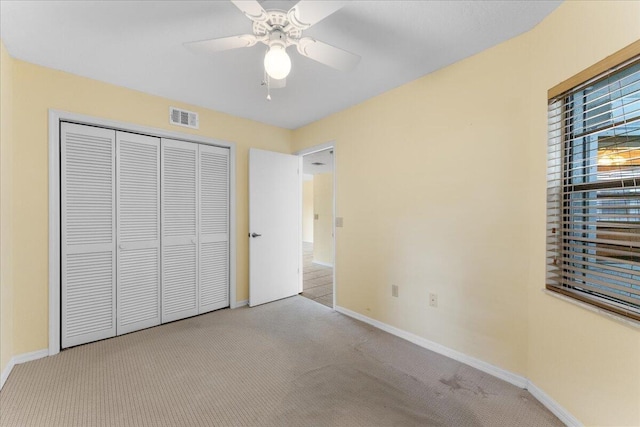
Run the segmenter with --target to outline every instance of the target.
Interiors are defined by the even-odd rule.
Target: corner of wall
[[[318,215],[318,219],[314,219],[313,226],[313,240],[314,244],[313,251],[313,262],[333,266],[334,259],[333,236],[333,203],[334,199],[333,192],[333,172],[328,172],[314,175],[313,184],[313,207],[314,215]]]
[[[12,116],[13,92],[13,60],[6,49],[2,40],[0,40],[0,372],[8,371],[13,352],[13,278],[12,255],[12,217],[11,210],[13,194],[12,188],[13,140],[13,120]]]

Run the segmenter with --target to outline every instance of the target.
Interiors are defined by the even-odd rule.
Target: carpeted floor
[[[301,295],[324,305],[333,309],[333,268],[313,263],[313,243],[303,242],[303,292]]]
[[[472,368],[409,343],[301,297],[294,297],[252,308],[219,311],[130,334],[65,350],[58,355],[15,366],[0,394],[0,426],[419,426],[562,426],[561,422],[527,392]]]

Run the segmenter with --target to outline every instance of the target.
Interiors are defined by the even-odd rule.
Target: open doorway
[[[331,308],[334,306],[334,149],[331,147],[303,155],[302,214],[303,283],[301,295]]]

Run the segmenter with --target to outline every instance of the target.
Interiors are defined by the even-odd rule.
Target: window
[[[580,82],[573,79],[569,88],[565,86],[560,93],[556,88],[550,90],[547,205],[547,289],[552,290],[636,320],[640,320],[640,54],[640,44],[636,43],[634,49],[627,49],[627,58],[612,65],[610,56],[606,71],[588,77]],[[636,56],[628,55],[631,50]]]

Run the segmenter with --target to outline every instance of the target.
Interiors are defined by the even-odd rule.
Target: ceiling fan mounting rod
[[[253,32],[255,36],[259,38],[266,35],[269,40],[273,40],[272,34],[276,33],[283,36],[280,39],[284,41],[286,47],[292,44],[288,40],[295,40],[301,37],[301,30],[291,23],[288,19],[287,12],[279,10],[267,10],[266,14],[268,18],[266,21],[258,22],[254,21],[253,26]],[[270,45],[269,41],[263,43]]]

